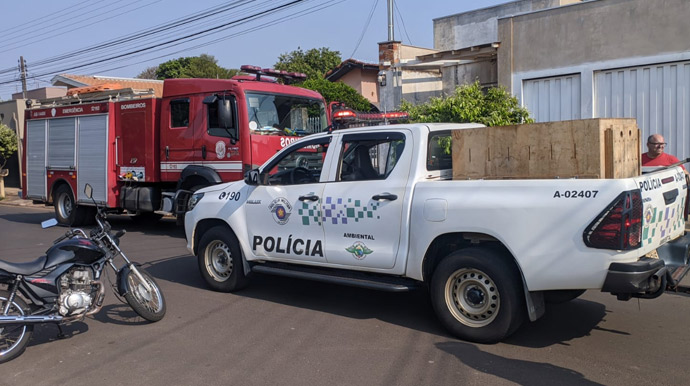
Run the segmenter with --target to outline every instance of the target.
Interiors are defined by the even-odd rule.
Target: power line
[[[142,52],[158,48],[164,46],[187,40],[195,40],[209,34],[229,28],[234,25],[250,20],[254,20],[258,18],[263,17],[298,4],[306,0],[293,0],[293,1],[268,9],[240,19],[231,21],[217,26],[166,41],[135,50],[82,64],[74,65],[57,70],[47,72],[35,76],[45,76],[54,73],[60,73],[76,69],[87,67],[92,65],[123,58]],[[7,84],[15,81],[5,81],[0,84]]]
[[[375,10],[379,1],[380,0],[375,0],[374,4],[371,9],[366,22],[364,26],[361,34],[350,57],[354,57],[355,54],[367,30],[370,23]]]
[[[398,2],[394,2],[395,11],[397,11],[397,15],[398,15],[403,28],[403,30],[407,38],[410,45],[414,45],[413,44],[407,32],[403,18],[402,14],[398,8],[397,3]]]

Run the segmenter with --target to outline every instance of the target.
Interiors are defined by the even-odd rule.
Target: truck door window
[[[171,115],[170,120],[172,128],[181,127],[188,127],[189,121],[189,99],[185,98],[185,99],[172,100],[170,103],[170,111]]]
[[[288,185],[314,183],[319,181],[331,137],[325,137],[314,141],[307,141],[303,144],[299,146],[294,146],[284,152],[279,158],[275,159],[263,169],[266,173],[262,176],[269,185]]]
[[[427,154],[427,170],[429,171],[449,169],[452,169],[451,138],[451,131],[442,131],[440,132],[433,132],[429,134]]]
[[[385,179],[392,172],[403,153],[405,145],[404,137],[400,136],[396,136],[391,138],[354,140],[350,141],[344,140],[342,150],[339,176],[341,181],[353,181]]]

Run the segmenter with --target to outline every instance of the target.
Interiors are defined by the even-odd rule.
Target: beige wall
[[[43,88],[35,89],[27,91],[27,99],[44,99],[60,97],[66,95],[67,89],[66,87],[45,87]],[[22,99],[22,92],[11,95],[13,99]]]
[[[498,38],[501,43],[498,53],[498,69],[499,83],[512,89],[512,75],[517,73],[575,66],[586,63],[612,61],[618,59],[651,56],[667,53],[685,52],[690,51],[690,0],[602,0],[589,2],[500,19],[498,25]]]
[[[503,17],[576,3],[580,3],[583,0],[520,0],[467,12],[438,18],[433,20],[434,48],[441,51],[451,50],[487,44],[499,41],[497,30],[498,19]]]

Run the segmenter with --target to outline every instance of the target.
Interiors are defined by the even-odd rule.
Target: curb
[[[41,208],[45,208],[45,205],[41,204],[34,204],[32,200],[27,200],[23,199],[19,196],[20,192],[20,188],[5,187],[5,198],[0,201],[0,205],[13,206],[32,207]]]

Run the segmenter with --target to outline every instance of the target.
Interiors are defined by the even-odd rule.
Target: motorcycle
[[[88,235],[81,229],[70,229],[53,243],[44,256],[28,263],[13,263],[0,260],[0,283],[8,288],[0,291],[0,363],[14,359],[23,353],[30,339],[35,325],[47,323],[57,324],[59,331],[58,337],[64,337],[62,325],[81,320],[100,311],[105,297],[105,285],[101,277],[107,265],[116,273],[116,282],[110,284],[116,296],[124,299],[139,316],[151,322],[159,321],[165,316],[166,305],[162,292],[152,276],[129,260],[119,247],[119,240],[125,233],[124,229],[111,235],[111,226],[106,219],[105,212],[92,198],[92,188],[88,183],[84,191],[97,207],[95,219],[97,226]],[[56,225],[57,221],[53,219],[42,222],[44,228]],[[113,260],[121,256],[125,263],[118,269]]]

